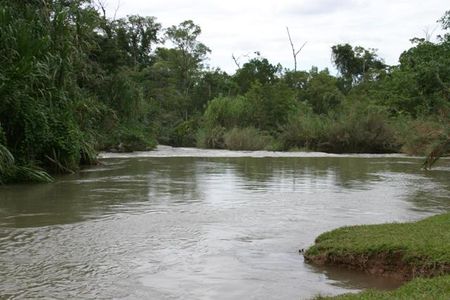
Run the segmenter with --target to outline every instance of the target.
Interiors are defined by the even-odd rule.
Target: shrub
[[[220,149],[224,148],[224,138],[225,128],[221,127],[215,127],[211,128],[207,127],[208,128],[201,128],[197,133],[197,147],[201,148],[205,148]]]
[[[444,122],[440,122],[436,120],[426,119],[416,119],[414,120],[410,119],[400,118],[395,122],[398,142],[401,146],[401,151],[411,155],[422,155],[430,152],[437,142],[444,140],[448,138],[449,126],[443,126]]]
[[[261,150],[268,149],[273,143],[273,139],[270,135],[262,133],[262,132],[252,127],[245,128],[234,128],[224,134],[224,143],[226,148],[232,150]]]
[[[182,146],[191,147],[195,146],[196,142],[196,134],[199,122],[198,117],[193,117],[186,121],[183,121],[173,128],[169,135],[170,137],[169,141],[170,145],[177,146]]]
[[[345,152],[368,153],[376,153],[395,152],[398,148],[394,133],[389,123],[387,116],[382,113],[369,111],[361,115],[349,116],[341,115],[336,121],[334,125],[329,128],[327,143],[323,149],[328,151],[340,153]]]
[[[400,148],[386,112],[375,107],[370,107],[366,104],[362,103],[352,103],[342,107],[342,111],[333,115],[317,115],[307,110],[291,116],[288,123],[282,129],[281,138],[282,144],[284,149],[301,148],[330,152],[341,153],[345,152],[368,153],[395,152]]]
[[[304,148],[314,150],[321,148],[322,144],[326,143],[327,135],[330,125],[330,118],[326,116],[321,116],[308,112],[302,112],[290,116],[288,123],[282,127],[282,131],[280,135],[280,139],[283,149],[287,150],[295,148]]]
[[[102,147],[104,149],[121,152],[143,151],[152,149],[156,147],[156,141],[154,138],[152,133],[147,130],[142,126],[134,124],[122,124],[112,132],[113,133],[108,136]]]
[[[204,120],[205,126],[210,128],[219,127],[231,128],[239,126],[245,126],[251,119],[251,112],[249,108],[247,99],[243,96],[238,96],[236,97],[221,97],[213,99],[208,105],[204,114]]]

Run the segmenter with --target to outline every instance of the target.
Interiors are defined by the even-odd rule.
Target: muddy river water
[[[58,177],[53,184],[0,186],[0,298],[108,299],[308,299],[318,294],[329,295],[356,291],[368,287],[390,289],[399,285],[395,281],[332,268],[319,268],[306,264],[297,250],[310,246],[319,233],[344,225],[366,224],[415,220],[450,209],[450,160],[443,160],[434,170],[426,172],[420,169],[422,159],[393,155],[332,155],[313,153],[235,152],[159,147],[157,151],[126,154],[101,154],[102,165],[87,168],[76,174]]]

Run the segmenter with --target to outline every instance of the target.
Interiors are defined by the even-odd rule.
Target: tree
[[[177,71],[180,76],[182,89],[187,96],[189,90],[192,86],[194,77],[203,66],[201,63],[206,59],[206,55],[212,51],[209,48],[197,40],[201,32],[201,28],[192,21],[188,20],[181,23],[177,26],[171,26],[166,31],[166,36],[174,45],[177,51],[173,52],[173,57]]]
[[[278,79],[278,75],[281,71],[281,65],[274,65],[270,63],[267,59],[258,56],[258,57],[252,59],[246,63],[239,69],[237,71],[233,77],[235,81],[240,87],[241,92],[244,93],[248,91],[255,82],[259,82],[263,85],[275,83]]]
[[[384,64],[383,60],[378,57],[375,49],[366,49],[359,46],[353,47],[348,44],[339,44],[332,47],[332,60],[344,80],[344,87],[347,91],[354,85],[364,81],[377,79],[387,66]]]
[[[307,102],[313,108],[313,112],[317,114],[327,114],[331,111],[335,109],[343,100],[344,96],[338,87],[338,80],[334,77],[330,75],[328,70],[326,69],[319,72],[314,72],[313,70],[310,72],[308,81],[304,89],[300,91],[299,96],[302,100]]]
[[[286,27],[287,32],[289,40],[291,47],[293,57],[294,61],[294,72],[298,71],[297,70],[297,57],[307,43],[308,42],[304,42],[302,46],[297,50],[296,50],[292,40],[291,37],[290,32],[288,27]]]
[[[115,33],[115,37],[117,41],[117,46],[126,53],[132,66],[138,66],[142,67],[149,64],[150,60],[150,55],[152,50],[152,46],[160,41],[158,35],[161,29],[161,24],[157,22],[155,17],[143,17],[135,15],[131,15],[126,18],[118,19],[120,20],[113,21],[111,25]]]

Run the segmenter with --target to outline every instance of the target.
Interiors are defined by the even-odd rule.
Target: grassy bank
[[[398,289],[393,291],[380,291],[370,290],[355,294],[346,294],[334,297],[326,297],[320,296],[315,299],[318,300],[324,300],[328,299],[343,300],[373,300],[396,299],[409,299],[413,300],[426,299],[450,299],[450,275],[446,276],[441,276],[430,279],[418,278],[404,285]]]
[[[385,292],[369,291],[356,295],[343,296],[337,299],[410,299],[408,295],[418,294],[416,299],[441,299],[440,295],[450,296],[450,237],[450,212],[412,223],[399,223],[343,227],[320,235],[316,240],[314,245],[305,252],[305,260],[310,263],[322,265],[335,265],[365,271],[369,273],[400,278],[404,280],[409,280],[419,277],[428,277],[441,276],[431,279],[416,279],[393,292]],[[435,292],[439,297],[435,297]]]
[[[316,240],[315,245],[308,249],[305,254],[305,259],[310,262],[318,264],[327,264],[340,265],[350,268],[362,270],[375,274],[394,276],[407,280],[419,276],[432,276],[450,273],[450,213],[435,216],[413,223],[401,223],[344,227],[320,235]]]

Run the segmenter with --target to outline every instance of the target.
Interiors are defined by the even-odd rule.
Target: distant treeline
[[[325,70],[294,71],[270,62],[257,51],[231,75],[217,68],[213,70],[204,63],[211,50],[198,40],[202,30],[191,20],[164,29],[155,17],[130,16],[113,20],[106,17],[104,8],[89,0],[0,0],[0,183],[51,180],[47,173],[74,172],[82,164],[95,164],[97,150],[127,151],[151,149],[158,143],[176,146],[191,146],[248,150],[285,150],[300,149],[333,152],[402,152],[412,154],[422,154],[449,139],[450,91],[450,10],[439,21],[446,33],[434,42],[418,38],[412,39],[412,47],[401,54],[398,66],[387,66],[374,50],[346,44],[334,45],[331,50],[332,60],[340,75],[336,77]]]

